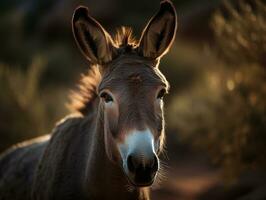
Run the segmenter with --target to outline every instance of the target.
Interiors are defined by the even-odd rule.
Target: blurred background
[[[164,172],[160,180],[152,189],[152,199],[175,200],[266,200],[266,101],[266,2],[262,0],[221,1],[217,0],[173,0],[178,13],[179,27],[175,43],[169,54],[163,58],[160,68],[171,84],[170,94],[165,98],[167,142],[166,154],[162,156]],[[76,47],[72,35],[70,23],[73,11],[80,4],[88,6],[91,13],[112,35],[118,26],[131,26],[138,38],[147,21],[159,8],[159,0],[136,0],[132,1],[116,0],[37,0],[0,0],[0,151],[6,150],[12,144],[50,132],[56,122],[70,112],[65,106],[69,101],[69,90],[75,90],[81,73],[87,72],[88,65]]]

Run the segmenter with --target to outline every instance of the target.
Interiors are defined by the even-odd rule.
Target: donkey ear
[[[80,6],[76,9],[73,15],[72,22],[72,29],[76,42],[80,49],[82,53],[86,58],[90,62],[94,64],[103,64],[108,62],[112,60],[114,54],[115,48],[111,37],[97,21],[89,15],[87,7]]]
[[[161,57],[168,52],[168,51],[172,44],[174,40],[177,27],[177,17],[175,9],[172,3],[168,0],[165,0],[161,2],[160,9],[157,14],[153,16],[147,25],[142,33],[142,34],[139,45],[139,53],[143,56],[148,58],[157,59]]]

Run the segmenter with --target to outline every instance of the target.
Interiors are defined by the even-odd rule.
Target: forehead
[[[130,61],[132,62],[126,62],[120,63],[113,68],[104,75],[101,83],[99,89],[109,88],[112,89],[119,89],[127,87],[133,87],[137,88],[142,87],[157,87],[162,86],[166,87],[168,86],[167,82],[165,78],[157,68],[150,66],[145,63]]]

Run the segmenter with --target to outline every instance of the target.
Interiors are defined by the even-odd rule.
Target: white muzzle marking
[[[126,160],[129,154],[137,154],[143,161],[145,157],[149,157],[149,155],[157,154],[155,152],[154,137],[150,130],[149,129],[145,129],[147,130],[141,131],[135,130],[128,134],[125,139],[124,143],[118,145],[119,150],[123,161],[124,168],[127,169],[126,164]]]

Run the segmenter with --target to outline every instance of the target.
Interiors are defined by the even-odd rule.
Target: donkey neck
[[[144,189],[133,188],[132,186],[129,186],[128,182],[121,168],[116,164],[110,161],[106,154],[104,136],[104,122],[103,111],[99,105],[95,113],[96,117],[92,123],[95,125],[91,134],[90,134],[87,164],[84,179],[85,177],[85,184],[84,186],[89,198],[87,199],[99,199],[103,200],[107,199],[126,200],[148,200],[147,193]]]

